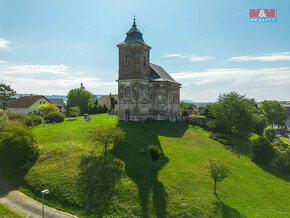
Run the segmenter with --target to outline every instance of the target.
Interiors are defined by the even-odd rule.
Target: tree
[[[214,120],[209,122],[208,125],[213,131],[238,137],[249,137],[249,136],[253,129],[253,106],[252,101],[236,92],[232,92],[226,93],[220,95],[217,102],[213,105],[209,107],[209,111]]]
[[[117,104],[117,100],[116,102],[115,98],[111,97],[111,108],[109,109],[115,109],[115,105]]]
[[[268,121],[268,124],[273,126],[276,125],[281,126],[285,126],[287,118],[286,110],[279,102],[275,101],[265,101],[267,100],[263,101],[261,106],[260,108],[261,110],[265,115]]]
[[[251,143],[250,149],[251,151],[250,156],[252,161],[253,161],[256,163],[266,164],[270,163],[273,158],[275,154],[275,153],[274,149],[269,140],[262,136],[252,140]]]
[[[264,114],[255,114],[253,115],[254,125],[254,132],[259,135],[263,135],[264,129],[266,128],[267,124],[267,119]]]
[[[42,104],[44,105],[40,105],[38,108],[39,113],[44,117],[45,117],[51,112],[58,112],[58,108],[53,104]]]
[[[11,85],[6,85],[2,83],[0,83],[0,108],[3,108],[1,109],[6,110],[7,105],[12,101],[14,96],[15,96],[16,92],[16,91],[13,90],[10,86]]]
[[[225,162],[221,161],[211,158],[209,158],[208,168],[210,175],[210,176],[214,181],[214,194],[216,194],[216,182],[220,182],[229,175],[230,172],[230,168],[229,167]]]
[[[0,132],[0,160],[5,162],[12,166],[15,171],[22,172],[28,170],[33,164],[37,159],[39,152],[38,148],[33,137],[32,131],[19,122],[15,121],[11,121],[8,126],[4,128],[4,130]]]
[[[95,127],[91,127],[88,131],[88,135],[91,141],[96,143],[96,145],[100,145],[102,146],[104,151],[104,155],[106,156],[108,147],[112,145],[114,145],[123,141],[124,141],[125,137],[125,133],[120,127],[110,126],[93,126]]]
[[[89,103],[93,100],[95,96],[90,92],[86,90],[83,88],[79,88],[70,90],[67,96],[67,106],[68,108],[75,107],[79,107],[80,109],[81,114],[85,114],[89,112]]]
[[[271,143],[274,139],[276,134],[276,130],[272,127],[270,126],[266,128],[265,128],[263,133],[264,137],[270,141]]]
[[[69,115],[76,118],[78,115],[79,117],[80,112],[80,108],[78,107],[70,107],[69,110]]]

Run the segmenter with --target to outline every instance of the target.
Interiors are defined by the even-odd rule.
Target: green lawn
[[[0,205],[0,217],[5,218],[20,218],[23,217],[19,215],[13,211],[1,204]]]
[[[263,166],[258,166],[250,161],[249,157],[232,152],[221,144],[209,138],[209,133],[201,128],[184,123],[156,122],[137,123],[133,122],[118,122],[115,116],[103,115],[96,115],[92,116],[93,123],[84,123],[82,117],[78,117],[77,120],[67,119],[63,123],[44,126],[40,125],[33,128],[33,132],[41,150],[41,156],[25,177],[26,185],[20,186],[20,190],[40,201],[39,191],[46,188],[50,188],[50,193],[47,197],[47,203],[51,206],[82,216],[92,214],[96,216],[107,215],[129,217],[139,216],[148,217],[179,217],[200,216],[233,217],[245,216],[250,217],[290,217],[290,176],[285,175],[274,169]],[[108,183],[111,193],[102,192],[102,195],[107,196],[107,201],[94,210],[88,211],[82,207],[85,198],[90,196],[99,185],[93,182],[88,185],[88,181],[100,181],[101,175],[95,174],[94,168],[99,160],[90,154],[90,150],[102,151],[94,146],[87,138],[86,131],[90,126],[110,124],[118,125],[126,131],[126,142],[109,150],[113,157],[121,161],[122,165],[118,172],[121,176]],[[210,157],[226,161],[231,167],[232,174],[222,182],[217,184],[217,197],[213,193],[213,183],[206,170],[206,161]],[[147,147],[153,144],[159,146],[165,155],[153,166],[147,151]],[[80,163],[87,164],[86,172],[80,167]],[[81,178],[79,173],[83,173]]]

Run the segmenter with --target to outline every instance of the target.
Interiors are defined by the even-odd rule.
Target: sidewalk
[[[1,203],[12,210],[21,215],[25,217],[34,218],[42,218],[42,204],[32,199],[20,192],[16,190],[6,182],[6,181],[0,174],[0,203]],[[76,216],[63,212],[56,210],[56,209],[45,206],[44,210],[45,214],[44,213],[45,218],[53,218],[57,217],[64,218],[76,218]]]

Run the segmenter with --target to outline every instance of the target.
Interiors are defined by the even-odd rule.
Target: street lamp
[[[45,194],[49,194],[49,189],[44,189],[46,190],[41,191],[42,197],[42,217],[44,218],[44,196]]]

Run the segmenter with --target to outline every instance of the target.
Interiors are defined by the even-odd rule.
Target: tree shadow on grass
[[[122,160],[125,164],[125,169],[128,176],[137,184],[138,188],[139,196],[143,217],[150,217],[152,214],[152,209],[157,217],[166,217],[167,215],[166,209],[167,205],[167,194],[164,186],[162,182],[158,180],[158,173],[169,161],[164,152],[159,160],[154,163],[154,167],[150,156],[147,150],[149,145],[155,145],[162,149],[158,136],[174,137],[181,138],[184,134],[188,127],[188,124],[184,123],[158,122],[158,121],[141,123],[120,121],[119,122],[118,126],[122,128],[126,133],[126,142],[113,147],[115,148],[111,152],[113,156]],[[152,190],[153,194],[153,199],[152,197],[153,209],[149,205],[149,197]]]
[[[111,198],[117,193],[115,188],[122,176],[123,171],[122,169],[123,165],[122,165],[121,161],[114,159],[109,155],[105,156],[98,156],[92,151],[88,156],[82,156],[80,165],[79,166],[80,170],[78,183],[80,194],[81,200],[84,207],[87,211],[91,213],[96,214],[101,217],[105,214],[109,213],[110,208],[111,204]]]
[[[290,175],[286,175],[288,174],[282,172],[278,169],[273,167],[274,166],[267,165],[257,164],[257,166],[258,166],[266,172],[271,174],[278,178],[280,178],[288,182],[290,181]]]
[[[230,207],[229,207],[222,202],[217,194],[215,194],[218,200],[218,201],[215,202],[215,205],[219,208],[221,208],[222,217],[226,218],[241,217],[245,217],[239,213],[239,211]]]

